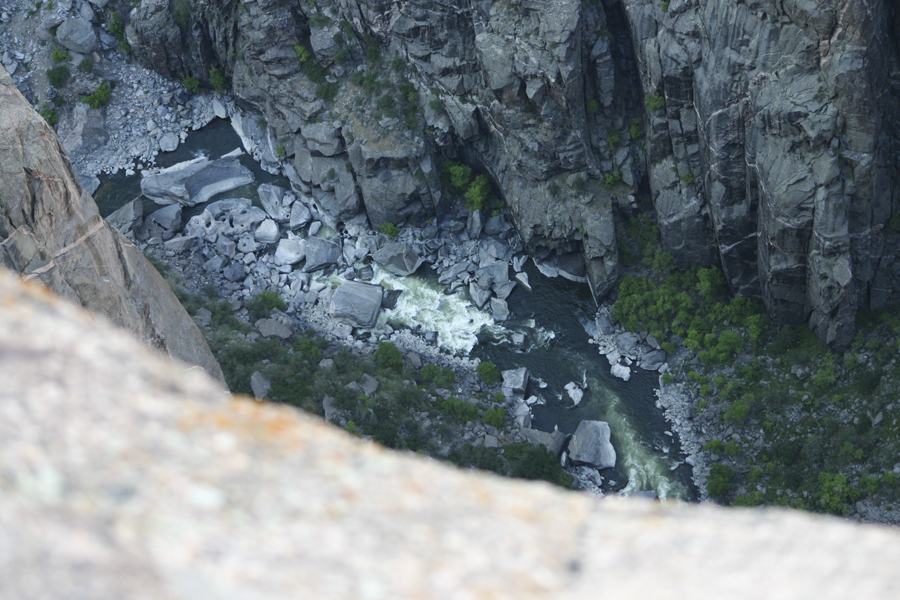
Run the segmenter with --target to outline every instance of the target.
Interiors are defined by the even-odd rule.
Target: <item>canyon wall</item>
[[[222,372],[198,328],[182,307],[165,281],[137,248],[102,219],[92,198],[82,187],[52,128],[40,117],[14,86],[9,74],[0,66],[0,241],[0,265],[20,274],[26,279],[37,279],[65,298],[105,316],[147,344],[189,364],[200,366],[224,385]]]
[[[364,211],[373,225],[439,215],[446,209],[437,166],[450,156],[488,174],[509,210],[526,249],[537,256],[582,257],[570,274],[585,278],[598,299],[613,289],[619,270],[615,222],[635,208],[630,195],[651,200],[662,234],[662,245],[682,267],[720,265],[733,293],[761,298],[777,323],[807,323],[832,347],[843,347],[852,339],[857,309],[882,307],[900,291],[897,182],[898,86],[897,14],[886,0],[749,0],[743,3],[719,0],[514,0],[446,3],[343,0],[183,0],[177,23],[168,0],[145,0],[131,12],[127,35],[137,61],[171,78],[209,80],[212,67],[224,71],[247,117],[240,120],[246,136],[259,140],[258,156],[311,193],[337,221]],[[415,107],[403,115],[390,112],[409,103]],[[307,60],[316,61],[325,71],[310,69]]]

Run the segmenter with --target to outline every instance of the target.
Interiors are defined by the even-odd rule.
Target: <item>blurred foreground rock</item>
[[[637,500],[601,500],[547,486],[464,472],[423,458],[388,451],[286,407],[228,397],[199,369],[186,371],[158,357],[123,332],[54,296],[45,288],[1,272],[0,283],[0,369],[5,384],[0,389],[0,587],[1,598],[209,598],[597,598],[681,597],[704,598],[893,598],[900,587],[900,534],[896,530],[785,511],[728,510],[711,506],[670,506]]]
[[[183,361],[200,366],[224,384],[222,372],[200,332],[158,272],[132,243],[102,219],[92,198],[81,185],[55,133],[16,89],[10,76],[0,66],[0,265],[20,273],[28,279],[37,278],[62,296],[109,318],[144,342]]]

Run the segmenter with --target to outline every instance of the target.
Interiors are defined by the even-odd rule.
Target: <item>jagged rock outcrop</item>
[[[894,529],[775,509],[743,510],[706,505],[667,505],[634,498],[602,500],[541,484],[458,470],[412,454],[393,453],[289,407],[227,397],[198,370],[186,372],[152,354],[127,335],[40,288],[0,271],[0,370],[5,374],[0,398],[0,596],[4,598],[232,598],[448,598],[555,599],[640,597],[873,599],[893,599],[900,584],[900,534]]]
[[[198,328],[184,310],[165,281],[134,245],[102,219],[92,198],[82,187],[54,132],[21,95],[4,69],[0,68],[0,241],[0,265],[19,273],[26,279],[37,279],[62,296],[107,317],[149,345],[187,363],[200,366],[224,384],[223,374]]]
[[[760,295],[776,321],[792,323],[809,322],[822,340],[838,348],[852,340],[856,307],[880,308],[900,291],[896,233],[885,230],[892,214],[899,214],[896,163],[898,132],[898,32],[894,5],[880,0],[755,1],[743,3],[677,0],[664,5],[648,0],[624,0],[648,104],[650,184],[665,245],[684,266],[720,261],[731,289],[740,294]]]
[[[507,206],[526,249],[540,259],[582,255],[584,277],[599,298],[614,286],[619,270],[614,219],[625,195],[650,191],[662,234],[662,243],[682,267],[720,264],[734,293],[761,297],[777,322],[810,323],[822,340],[837,348],[849,342],[857,307],[881,307],[900,290],[897,152],[900,113],[896,8],[885,0],[759,0],[737,3],[714,0],[600,0],[501,0],[475,3],[391,2],[384,0],[256,0],[238,3],[191,0],[188,21],[176,25],[167,0],[143,0],[126,32],[140,62],[177,80],[189,74],[208,81],[211,67],[221,68],[232,78],[234,91],[247,114],[236,117],[245,133],[252,129],[264,164],[277,165],[335,221],[351,219],[362,207],[373,226],[441,213],[447,203],[440,188],[438,163],[450,155],[488,173]],[[399,60],[396,70],[383,56]]]

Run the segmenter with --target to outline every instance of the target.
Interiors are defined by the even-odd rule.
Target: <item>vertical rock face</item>
[[[778,322],[809,323],[824,341],[840,347],[853,335],[853,317],[858,306],[881,307],[900,289],[896,233],[885,226],[900,209],[897,202],[898,16],[887,0],[673,0],[664,4],[654,0],[534,0],[436,3],[416,0],[398,4],[381,0],[258,0],[238,3],[192,0],[176,25],[166,1],[144,0],[126,30],[138,61],[175,79],[190,75],[206,80],[213,65],[225,69],[242,104],[261,116],[263,154],[283,157],[284,172],[337,220],[348,219],[361,205],[373,225],[440,213],[444,207],[436,165],[449,155],[489,173],[510,211],[523,242],[534,255],[582,253],[591,289],[600,296],[613,287],[618,271],[614,218],[615,197],[649,188],[666,248],[682,267],[720,264],[734,293],[761,297]],[[384,56],[399,59],[420,109],[405,121],[380,114],[403,101],[395,73],[374,58],[376,45]],[[309,58],[329,70],[325,79],[308,69]]]
[[[651,134],[650,183],[665,242],[683,264],[697,264],[718,258],[734,292],[761,296],[775,320],[790,323],[809,322],[823,341],[840,347],[852,339],[857,306],[881,307],[899,286],[888,265],[896,255],[897,243],[884,230],[892,212],[897,213],[896,170],[886,166],[896,162],[896,86],[889,80],[898,70],[896,23],[886,2],[833,0],[769,2],[672,1],[667,11],[649,0],[624,0],[654,126]],[[712,237],[714,244],[700,248],[690,242]]]
[[[107,224],[100,216],[92,198],[81,186],[54,132],[19,93],[6,71],[0,68],[0,241],[0,265],[19,273],[27,279],[38,279],[62,296],[105,316],[131,332],[144,342],[188,363],[198,365],[224,384],[222,373],[199,331],[160,275],[136,247]]]

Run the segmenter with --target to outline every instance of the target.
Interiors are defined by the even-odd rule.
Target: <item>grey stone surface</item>
[[[159,147],[162,152],[171,152],[176,151],[180,143],[180,137],[175,133],[171,132],[167,132],[160,137],[159,142]]]
[[[288,324],[281,321],[281,320],[271,318],[259,319],[255,324],[261,335],[265,337],[277,337],[283,339],[289,338],[292,334],[292,328]]]
[[[502,372],[503,383],[502,384],[504,388],[508,388],[517,394],[525,394],[529,378],[529,373],[526,367],[519,367],[521,368],[506,370]]]
[[[280,223],[289,221],[291,216],[291,206],[285,206],[284,203],[286,189],[270,184],[261,184],[257,189],[261,205],[269,217]]]
[[[295,264],[303,260],[306,254],[306,240],[285,238],[279,241],[274,256],[275,263],[279,265],[290,265]]]
[[[271,388],[271,382],[258,371],[252,373],[250,380],[250,387],[255,398],[262,399],[267,398],[269,392]]]
[[[506,321],[509,317],[510,314],[507,302],[502,299],[491,297],[490,302],[491,310],[495,321],[500,322]]]
[[[601,421],[586,421],[581,422],[569,442],[568,447],[569,459],[576,463],[588,464],[599,469],[610,468],[614,467],[616,463],[616,452],[610,441],[610,429],[608,423]]]
[[[144,221],[154,222],[164,229],[174,231],[181,227],[182,223],[182,209],[180,204],[172,204],[156,210],[149,214]]]
[[[330,309],[334,318],[357,327],[370,328],[374,326],[381,308],[383,289],[379,286],[356,281],[344,281],[337,289],[331,299]]]
[[[98,39],[91,22],[83,18],[68,18],[56,30],[56,39],[61,45],[69,50],[82,54],[90,54],[94,52],[98,49]]]
[[[900,536],[895,528],[860,525],[795,511],[727,509],[713,505],[669,504],[630,498],[596,499],[539,483],[518,481],[450,467],[360,440],[290,407],[226,396],[198,370],[187,370],[152,353],[114,327],[5,274],[0,274],[0,369],[7,375],[0,390],[0,472],[0,596],[7,598],[324,598],[365,597],[375,589],[388,598],[446,598],[461,594],[519,600],[596,598],[600,588],[605,598],[726,598],[893,599],[899,586]]]
[[[261,244],[272,244],[279,241],[280,235],[279,227],[275,221],[269,218],[267,218],[260,223],[254,231],[254,239]]]
[[[334,265],[341,257],[341,247],[337,242],[314,237],[312,237],[307,241],[306,252],[306,262],[303,268],[303,272],[313,272]]]
[[[409,275],[415,272],[423,262],[423,260],[414,249],[405,244],[397,242],[388,242],[374,253],[372,255],[373,260],[386,270],[395,275],[402,277]]]

